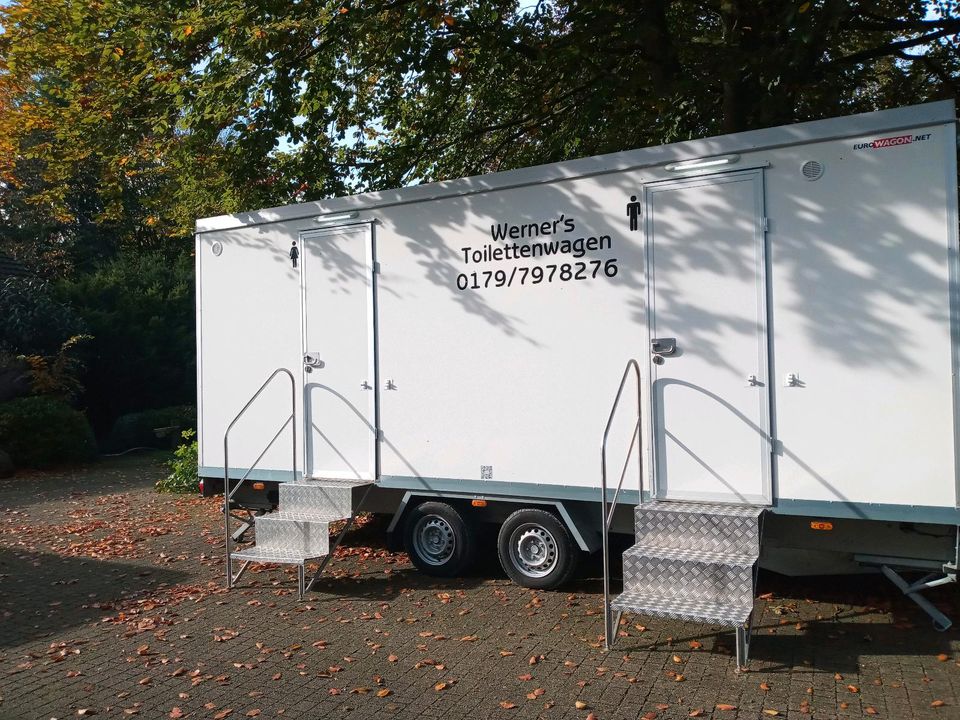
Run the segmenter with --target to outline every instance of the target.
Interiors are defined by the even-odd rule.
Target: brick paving
[[[553,592],[531,591],[509,584],[490,557],[472,577],[441,582],[417,573],[402,553],[390,553],[383,545],[383,523],[376,519],[358,531],[330,566],[330,576],[302,603],[296,602],[294,575],[274,566],[248,573],[234,592],[223,591],[221,526],[216,500],[154,494],[151,484],[165,472],[157,456],[127,457],[73,471],[31,475],[0,482],[0,719],[301,717],[408,718],[595,718],[960,718],[960,635],[934,632],[927,618],[878,577],[791,580],[763,573],[751,672],[736,673],[732,658],[733,634],[721,628],[627,616],[614,652],[601,652],[600,584],[593,561],[568,588]],[[949,613],[960,619],[957,588],[950,586],[930,595]]]

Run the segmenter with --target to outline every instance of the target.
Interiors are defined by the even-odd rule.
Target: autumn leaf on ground
[[[256,717],[260,716],[262,711],[259,709],[255,708],[248,711],[245,714],[246,717]]]
[[[523,674],[518,676],[518,680],[524,681],[528,681],[532,679],[532,674],[528,673]]]
[[[174,720],[177,720],[184,717],[184,713],[181,708],[177,707],[173,707],[169,713],[168,717]]]
[[[763,712],[764,715],[773,716],[779,716],[779,711],[775,709],[764,709]]]
[[[699,641],[693,640],[689,642],[689,647],[692,649],[699,649],[703,647],[702,643],[699,642]]]
[[[388,659],[388,662],[394,663],[398,661],[399,657],[393,654],[390,654],[387,659]]]
[[[587,703],[583,701],[577,700],[574,704],[576,709],[580,710],[584,710],[588,707]]]
[[[735,705],[724,703],[720,703],[715,706],[716,709],[720,711],[733,711],[739,709]]]
[[[943,700],[938,699],[931,702],[930,707],[935,708],[942,707],[946,704]]]
[[[670,708],[670,705],[665,703],[658,703],[656,706],[657,709],[662,711]]]
[[[438,682],[433,686],[435,691],[441,691],[447,688],[449,685],[445,682]]]
[[[847,690],[852,693],[858,693],[860,689],[856,686],[851,684],[852,685],[847,685]]]
[[[874,715],[878,714],[878,711],[872,706],[868,706],[864,708],[864,712],[869,715]]]
[[[513,652],[505,650],[501,650],[499,653],[501,657],[507,657],[512,656],[515,654]]]
[[[949,660],[950,656],[944,653],[940,653],[941,654],[937,655],[937,661],[945,662]]]
[[[214,720],[223,720],[234,712],[232,708],[227,708],[217,713],[213,716]]]
[[[392,690],[385,688],[383,688],[376,693],[377,697],[383,698],[388,696],[392,694]]]
[[[688,717],[699,717],[703,716],[705,711],[700,708],[699,708],[692,710],[688,715]]]
[[[768,683],[764,682],[759,685],[760,690],[765,691],[765,692],[770,690],[770,687]]]
[[[514,703],[507,701],[501,701],[499,704],[500,707],[504,709],[513,709],[517,707],[518,706]]]

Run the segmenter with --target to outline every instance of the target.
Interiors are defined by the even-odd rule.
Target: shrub
[[[95,338],[84,345],[83,353],[86,369],[83,378],[87,415],[102,438],[120,415],[143,409],[196,401],[194,262],[190,252],[186,251],[173,258],[158,253],[127,250],[94,271],[60,282],[57,287],[60,299],[73,308],[84,324],[84,329]]]
[[[96,446],[92,430],[84,415],[59,398],[41,396],[21,398],[0,404],[0,444],[10,455],[15,465],[21,468],[45,468],[61,464],[75,463],[89,460],[96,456]]]
[[[57,353],[62,344],[72,337],[82,333],[84,325],[69,304],[58,301],[47,282],[38,278],[24,277],[8,277],[0,280],[0,350],[12,354],[45,355]]]
[[[195,431],[187,430],[180,433],[184,441],[176,450],[174,459],[167,463],[171,470],[171,474],[157,482],[155,487],[158,492],[187,493],[193,493],[198,491],[198,444],[195,438]]]
[[[110,452],[122,451],[135,447],[151,447],[167,449],[172,447],[171,438],[167,436],[159,437],[154,430],[158,428],[175,428],[176,438],[181,431],[196,428],[196,407],[188,405],[181,405],[125,414],[116,420],[104,446]]]

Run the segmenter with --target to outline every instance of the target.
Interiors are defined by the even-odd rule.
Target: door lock
[[[322,369],[325,365],[325,362],[317,355],[313,353],[305,353],[303,356],[303,363],[305,367],[310,368]]]

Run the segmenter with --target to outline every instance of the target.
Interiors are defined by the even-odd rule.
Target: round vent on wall
[[[804,178],[809,181],[814,181],[820,179],[824,172],[824,166],[819,161],[813,160],[809,160],[804,162],[801,168],[801,172]]]

